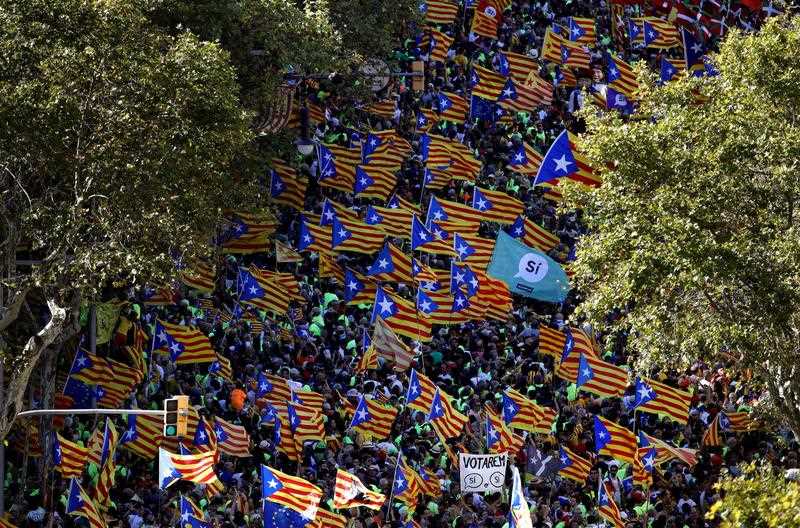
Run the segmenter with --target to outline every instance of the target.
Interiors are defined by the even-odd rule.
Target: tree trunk
[[[6,378],[10,380],[5,401],[5,408],[0,416],[0,440],[5,438],[13,425],[16,415],[25,408],[24,396],[32,373],[45,349],[62,337],[67,321],[68,310],[58,305],[54,299],[48,299],[47,304],[51,314],[51,318],[41,330],[28,339],[20,354],[14,358],[7,357],[3,358],[6,369]]]
[[[764,366],[759,365],[756,369],[760,372],[762,378],[766,380],[769,393],[773,403],[781,413],[782,417],[798,442],[800,442],[800,381],[797,370],[794,366],[788,368],[772,364],[768,361]]]

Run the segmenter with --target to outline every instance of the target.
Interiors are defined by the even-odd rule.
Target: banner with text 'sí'
[[[559,303],[564,301],[570,288],[566,274],[559,264],[541,251],[523,244],[503,231],[499,231],[492,258],[487,270],[487,274],[506,283],[511,293],[547,302]]]

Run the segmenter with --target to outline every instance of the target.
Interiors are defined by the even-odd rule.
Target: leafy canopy
[[[700,355],[711,357],[723,351],[737,359],[742,367],[753,367],[770,387],[774,402],[785,412],[796,433],[800,431],[800,386],[793,371],[800,346],[800,235],[798,231],[800,184],[796,167],[800,159],[800,55],[800,19],[772,19],[757,35],[730,34],[713,60],[721,75],[700,80],[688,78],[657,88],[653,77],[645,74],[639,111],[628,121],[611,112],[598,115],[586,111],[587,132],[580,143],[605,182],[598,190],[569,189],[570,201],[585,210],[591,233],[580,241],[576,267],[578,285],[586,298],[580,309],[598,325],[616,325],[631,331],[630,345],[637,354],[641,368],[692,361]],[[617,310],[623,315],[612,323],[606,316]]]
[[[240,109],[234,69],[230,66],[227,52],[186,32],[172,36],[154,28],[134,1],[115,0],[85,2],[74,0],[30,0],[6,2],[0,9],[0,149],[4,209],[2,214],[20,241],[31,244],[35,255],[45,261],[30,273],[16,276],[12,285],[58,286],[91,292],[115,279],[137,282],[166,276],[174,271],[173,257],[203,254],[224,208],[246,205],[254,194],[252,187],[232,174],[232,161],[251,139],[248,115]]]

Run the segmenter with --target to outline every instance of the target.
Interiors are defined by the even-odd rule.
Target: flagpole
[[[156,333],[154,328],[152,337],[151,338],[151,346],[149,354],[149,361],[147,379],[148,377],[148,383],[145,389],[145,395],[149,397],[150,393],[150,381],[152,378],[152,372],[154,360],[154,353]],[[156,327],[158,323],[158,319],[156,317]]]
[[[389,500],[387,504],[388,504],[387,520],[392,520],[393,514],[392,502],[393,500],[395,485],[395,477],[399,464],[400,458],[402,454],[401,450],[398,450],[398,455],[396,460],[395,469],[393,473],[392,482]]]

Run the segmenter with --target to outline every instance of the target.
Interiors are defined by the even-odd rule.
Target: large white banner
[[[493,493],[501,491],[504,485],[507,462],[506,454],[495,454],[483,455],[463,453],[459,453],[460,482],[462,493],[474,492],[479,493]]]

